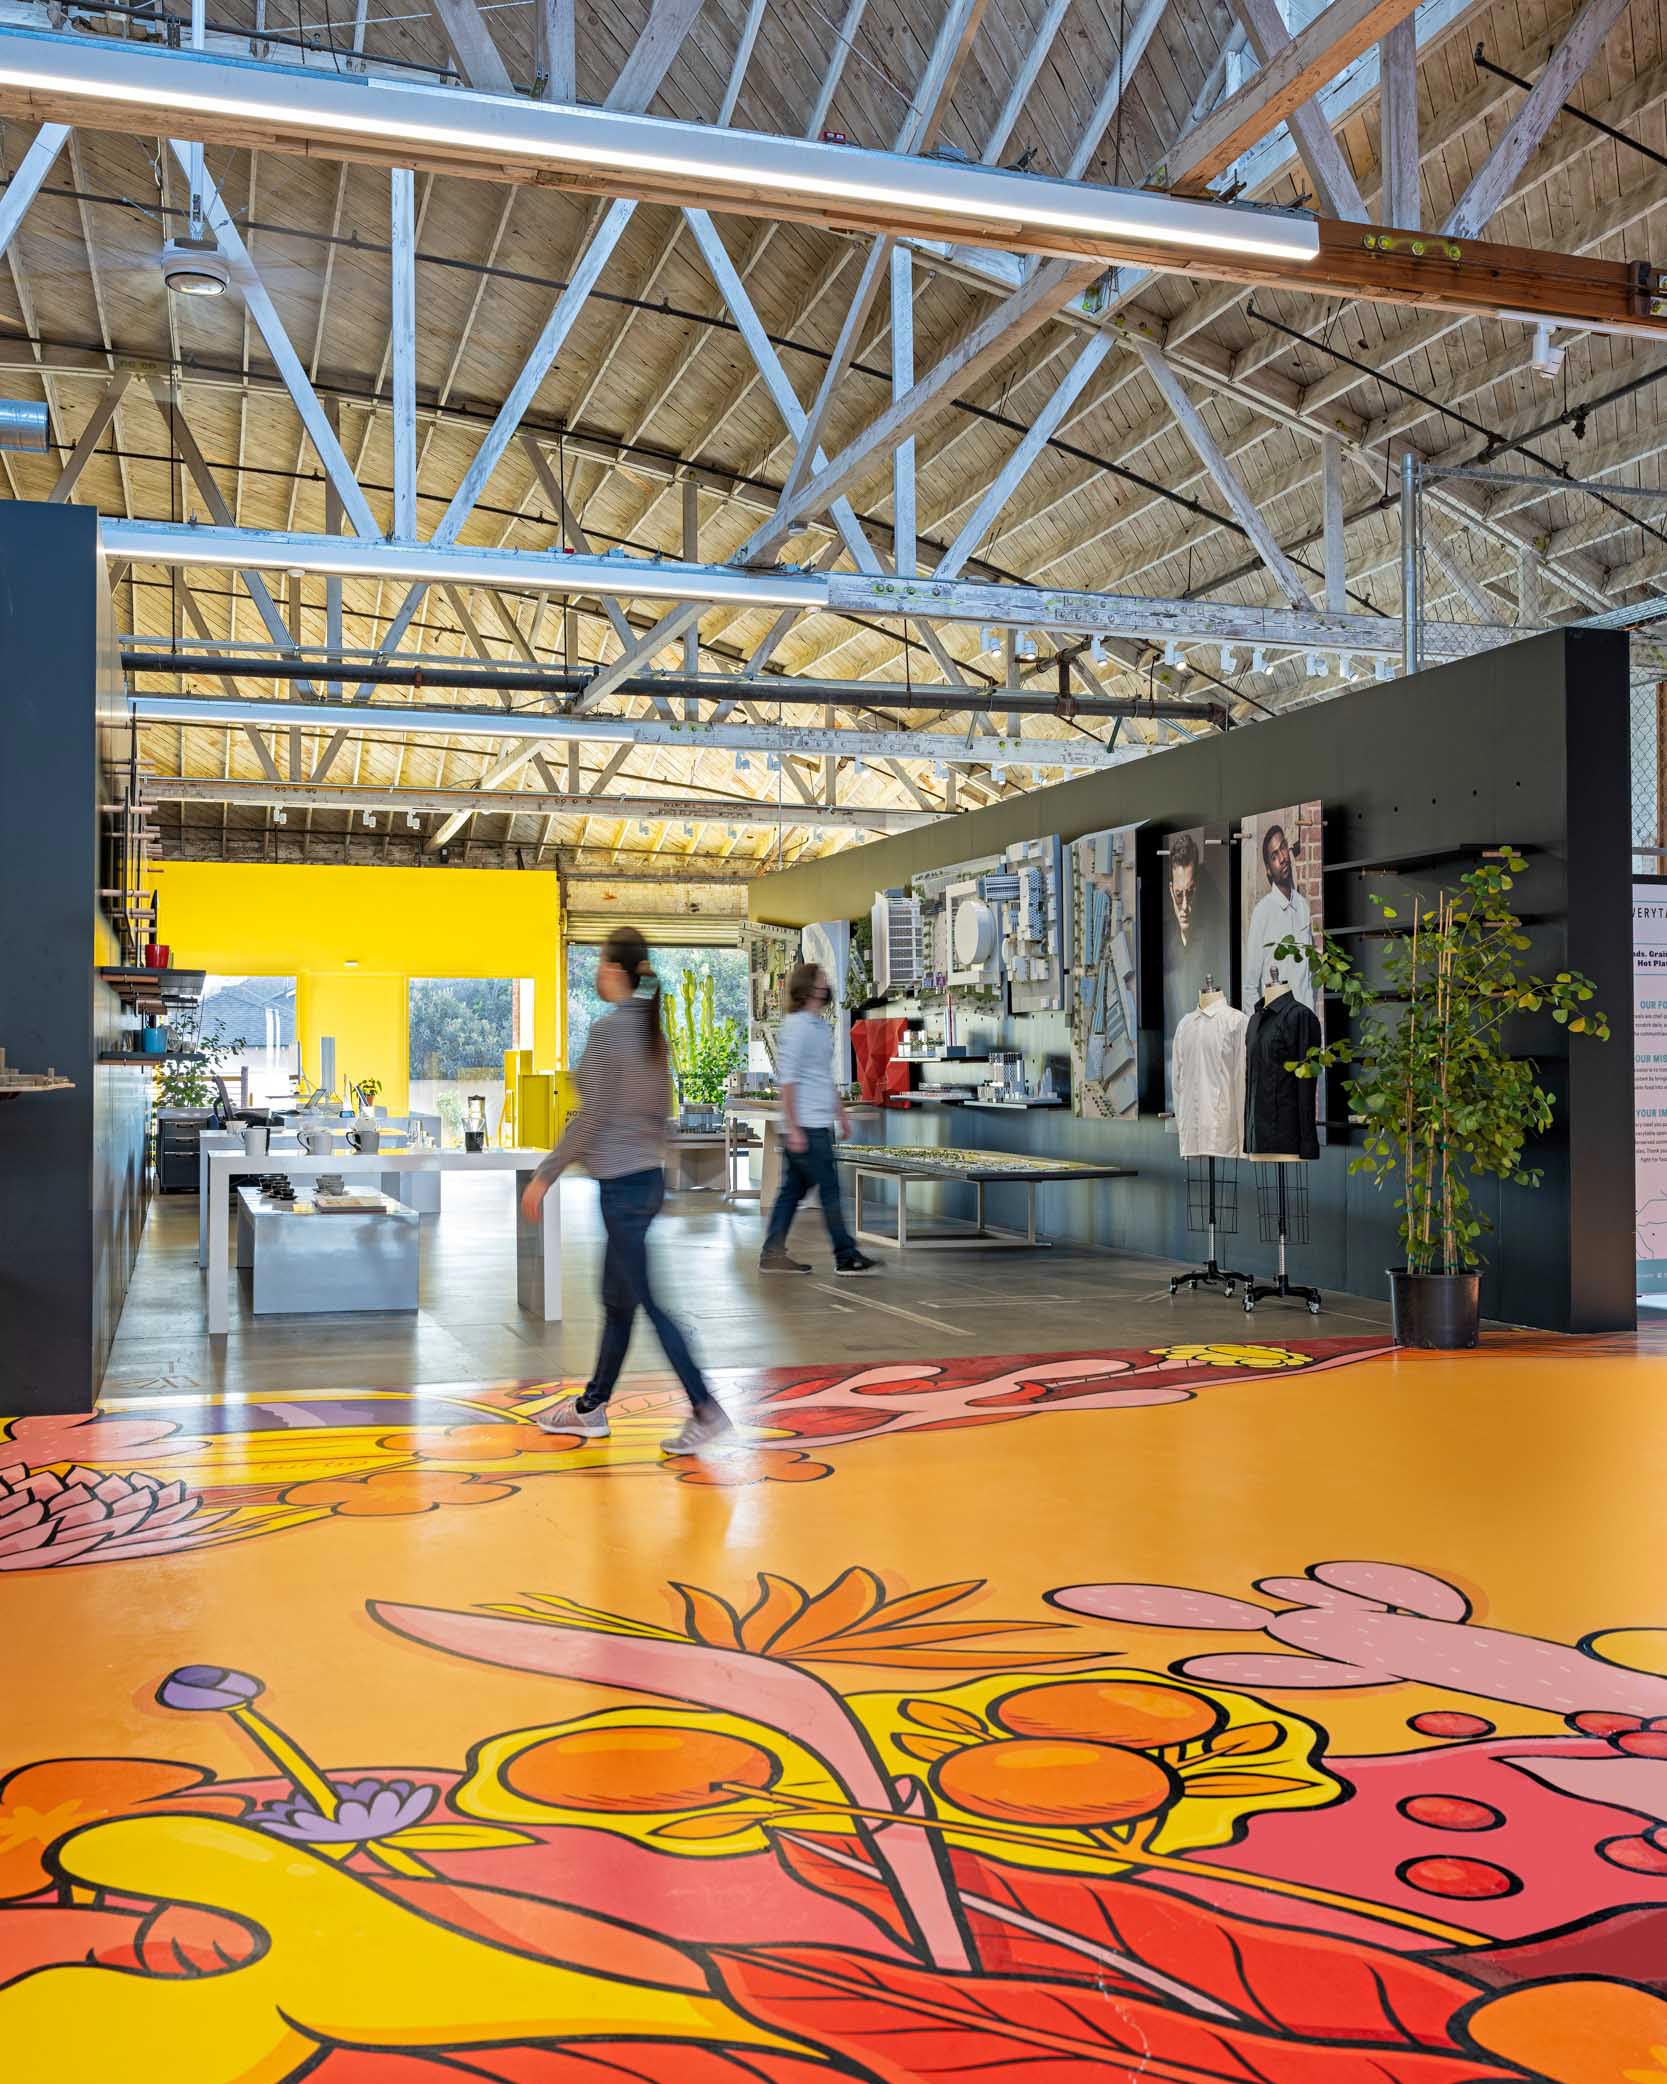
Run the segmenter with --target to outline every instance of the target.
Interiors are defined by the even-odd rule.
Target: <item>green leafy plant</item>
[[[228,1059],[235,1058],[245,1047],[244,1038],[227,1038],[217,1031],[208,1037],[189,1031],[178,1038],[172,1051],[156,1068],[155,1097],[158,1107],[201,1108],[211,1106],[219,1095],[215,1079]]]
[[[663,1021],[681,1099],[685,1104],[712,1107],[722,1105],[729,1075],[743,1064],[745,1045],[739,1022],[717,1016],[715,980],[706,966],[684,971],[678,991],[662,994]]]
[[[1286,938],[1275,952],[1281,960],[1304,960],[1316,982],[1359,1021],[1354,1036],[1328,1041],[1288,1068],[1309,1079],[1339,1065],[1351,1066],[1344,1083],[1352,1115],[1364,1123],[1364,1140],[1349,1169],[1383,1181],[1399,1176],[1399,1227],[1407,1268],[1414,1273],[1453,1273],[1478,1265],[1477,1241],[1492,1225],[1473,1205],[1470,1180],[1483,1174],[1537,1187],[1542,1171],[1523,1162],[1526,1142],[1550,1126],[1554,1105],[1533,1061],[1508,1053],[1505,1027],[1514,1016],[1548,1012],[1572,1033],[1607,1040],[1609,1021],[1593,1007],[1595,985],[1576,970],[1547,979],[1521,970],[1518,957],[1531,945],[1508,896],[1527,863],[1506,846],[1406,918],[1375,893],[1372,900],[1390,931],[1383,984],[1366,981],[1333,941],[1316,950]]]

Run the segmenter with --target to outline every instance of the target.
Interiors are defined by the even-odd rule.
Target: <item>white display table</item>
[[[230,1325],[230,1292],[228,1184],[232,1174],[257,1169],[309,1182],[322,1173],[338,1173],[347,1178],[427,1172],[514,1172],[518,1196],[546,1154],[540,1150],[489,1149],[480,1153],[446,1150],[305,1156],[295,1152],[270,1152],[261,1159],[250,1159],[239,1142],[237,1148],[212,1150],[205,1158],[207,1329],[211,1335],[225,1335]],[[516,1210],[517,1290],[521,1306],[548,1322],[561,1318],[560,1191],[554,1188],[544,1199],[541,1223],[529,1226]]]
[[[267,1202],[258,1188],[239,1188],[237,1265],[251,1272],[251,1305],[255,1315],[417,1310],[420,1298],[420,1223],[417,1212],[382,1193],[378,1211],[318,1212],[307,1204],[288,1206]]]

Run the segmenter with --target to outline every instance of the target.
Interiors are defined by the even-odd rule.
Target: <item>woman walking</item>
[[[625,1358],[637,1309],[645,1311],[692,1406],[689,1420],[666,1445],[672,1453],[698,1452],[733,1430],[712,1395],[676,1321],[654,1297],[650,1279],[647,1232],[664,1199],[663,1161],[672,1090],[661,1018],[661,994],[644,938],[634,927],[620,926],[608,936],[598,964],[597,991],[611,1009],[594,1023],[576,1074],[582,1108],[531,1179],[520,1203],[527,1222],[537,1222],[545,1195],[568,1166],[581,1163],[597,1181],[607,1243],[602,1275],[603,1329],[595,1365],[582,1395],[541,1415],[542,1428],[600,1440],[609,1435],[608,1404]]]

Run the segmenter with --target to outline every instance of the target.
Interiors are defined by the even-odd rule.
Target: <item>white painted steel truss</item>
[[[728,716],[768,700],[768,681],[745,676],[707,719],[654,697],[652,717],[609,714],[622,684],[660,661],[694,672],[710,636],[702,617],[778,611],[748,670],[754,677],[798,616],[864,618],[919,632],[948,683],[967,679],[941,633],[958,623],[1042,633],[1093,689],[1082,640],[1118,672],[1179,645],[1216,647],[1219,668],[1296,661],[1340,682],[1401,651],[1398,618],[1349,612],[1345,463],[1371,475],[1408,445],[1396,415],[1374,426],[1339,411],[1327,377],[1296,400],[1254,380],[1270,356],[1260,347],[1218,366],[1195,333],[1245,294],[1208,286],[1165,329],[1125,329],[1114,315],[1141,286],[1137,266],[1084,306],[1093,268],[1037,258],[1083,238],[1176,237],[1176,209],[1198,211],[1181,233],[1295,254],[1302,221],[1101,189],[1082,179],[1163,11],[1163,0],[1141,6],[1063,181],[1002,173],[998,161],[1067,11],[1055,0],[1027,50],[980,165],[948,167],[922,157],[980,24],[977,0],[948,0],[931,60],[890,153],[835,152],[814,143],[866,0],[853,0],[805,140],[729,133],[765,10],[751,5],[715,126],[673,124],[645,112],[698,12],[698,0],[658,0],[603,110],[572,107],[572,0],[539,0],[545,99],[518,96],[475,0],[443,0],[445,30],[470,91],[421,83],[370,58],[344,75],[263,46],[262,64],[228,63],[240,40],[211,32],[195,54],[106,39],[14,34],[40,15],[21,0],[0,0],[0,108],[48,115],[0,200],[0,255],[65,145],[64,107],[103,122],[158,85],[187,135],[232,136],[392,166],[392,509],[387,535],[214,180],[201,177],[207,221],[325,471],[345,537],[239,527],[177,412],[176,442],[214,524],[109,520],[104,533],[112,566],[238,572],[276,642],[287,625],[260,571],[323,573],[340,643],[343,578],[406,583],[377,655],[399,653],[430,585],[442,587],[477,658],[501,640],[533,664],[547,600],[596,602],[618,643],[569,718],[499,717],[512,748],[488,770],[503,792],[428,790],[440,844],[480,807],[601,812],[597,797],[515,786],[545,738],[757,752],[769,730]],[[429,539],[417,539],[419,440],[415,266],[420,216],[401,141],[415,164],[515,182],[535,164],[598,191],[681,202],[692,183],[712,207],[772,215],[771,184],[857,226],[870,209],[910,218],[915,244],[879,237],[808,412],[755,311],[745,275],[704,213],[684,205],[684,221],[781,417],[789,446],[784,487],[729,564],[698,560],[699,473],[682,477],[682,558],[539,552],[461,543],[495,471],[513,448],[550,490],[551,472],[524,418],[632,218],[633,201],[600,202],[585,251]],[[960,578],[1047,443],[1142,370],[1253,547],[1277,601],[1265,606]],[[1331,137],[1342,96],[1386,82],[1384,223],[1416,224],[1419,157],[1441,141],[1417,135],[1415,54],[1463,19],[1458,0],[1425,5],[1415,28],[1405,0],[1335,0],[1291,35],[1274,0],[1233,0],[1239,19],[1175,146],[1179,173],[1218,161],[1261,179],[1295,148],[1330,211],[1364,220],[1369,206]],[[1423,658],[1459,657],[1518,637],[1568,600],[1583,614],[1608,605],[1600,568],[1560,539],[1542,545],[1508,503],[1442,486],[1428,497],[1503,553],[1516,615],[1428,533],[1430,563],[1474,621],[1423,620]],[[1042,367],[1068,345],[1075,357],[1005,464],[969,495],[935,574],[917,571],[917,446],[955,392],[1040,340]],[[974,715],[961,761],[949,733],[838,728],[774,733],[798,798],[809,787],[795,760],[861,760],[922,818],[918,762],[1063,769],[1139,754],[1144,745],[1005,733]],[[1323,574],[1305,581],[1260,511],[1237,445],[1206,424],[1198,393],[1245,403],[1314,447],[1323,486]],[[1481,234],[1533,161],[1561,102],[1602,45],[1622,0],[1589,0],[1445,220],[1448,233]],[[830,458],[816,439],[888,279],[891,401]],[[912,305],[924,268],[942,264],[996,300],[934,367],[915,368]],[[356,725],[304,684],[263,726],[291,731],[293,785],[301,728],[331,730],[311,777],[319,808],[337,796],[323,781]],[[130,375],[115,361],[52,496],[67,498],[122,406]],[[880,463],[890,474],[892,558],[849,504]],[[415,709],[370,703],[368,682],[344,706],[420,735]],[[233,708],[273,790],[278,767],[242,701]],[[646,634],[627,612],[632,601],[671,604]],[[585,544],[562,483],[557,489],[566,540]],[[1261,62],[1239,86],[1231,57],[1248,44]],[[172,154],[196,183],[201,150],[177,141]],[[798,542],[817,553],[807,566],[767,563]],[[1644,557],[1627,584],[1652,585],[1667,565]],[[489,634],[474,619],[483,593],[492,610]],[[1430,340],[1466,319],[1428,320]]]

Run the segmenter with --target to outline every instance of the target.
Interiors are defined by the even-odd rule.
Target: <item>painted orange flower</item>
[[[1667,2078],[1667,2000],[1643,1988],[1606,1980],[1571,1979],[1510,1989],[1478,2005],[1466,2024],[1470,2036],[1479,2047],[1557,2084],[1653,2084]]]
[[[1055,1630],[1066,1623],[947,1618],[947,1611],[983,1589],[983,1580],[969,1580],[891,1597],[874,1571],[852,1567],[814,1595],[787,1578],[761,1572],[757,1599],[744,1608],[702,1588],[676,1584],[684,1611],[681,1630],[596,1611],[557,1595],[539,1596],[527,1604],[502,1604],[487,1609],[519,1618],[671,1641],[684,1640],[783,1660],[941,1670],[988,1670],[991,1652],[949,1647],[1018,1630]],[[1080,1660],[1085,1653],[1031,1654],[1018,1658],[1024,1665]]]
[[[172,1762],[140,1759],[85,1757],[49,1761],[23,1766],[0,1781],[0,1901],[29,1897],[57,1880],[43,1863],[46,1850],[73,1830],[93,1822],[135,1813],[169,1810],[238,1817],[250,1806],[242,1795],[204,1791],[212,1776],[204,1769]]]
[[[388,1453],[443,1460],[495,1461],[512,1459],[520,1455],[550,1453],[554,1439],[531,1424],[478,1424],[449,1427],[428,1427],[383,1435],[378,1445]]]
[[[383,1470],[357,1476],[317,1480],[292,1486],[282,1494],[286,1504],[322,1508],[345,1517],[409,1516],[430,1512],[445,1506],[485,1504],[516,1494],[514,1485],[468,1475],[419,1469]]]
[[[719,1457],[707,1458],[694,1454],[667,1456],[662,1465],[681,1482],[712,1487],[739,1487],[762,1483],[794,1483],[818,1481],[832,1473],[831,1466],[796,1450],[763,1450],[752,1452],[734,1451]]]

